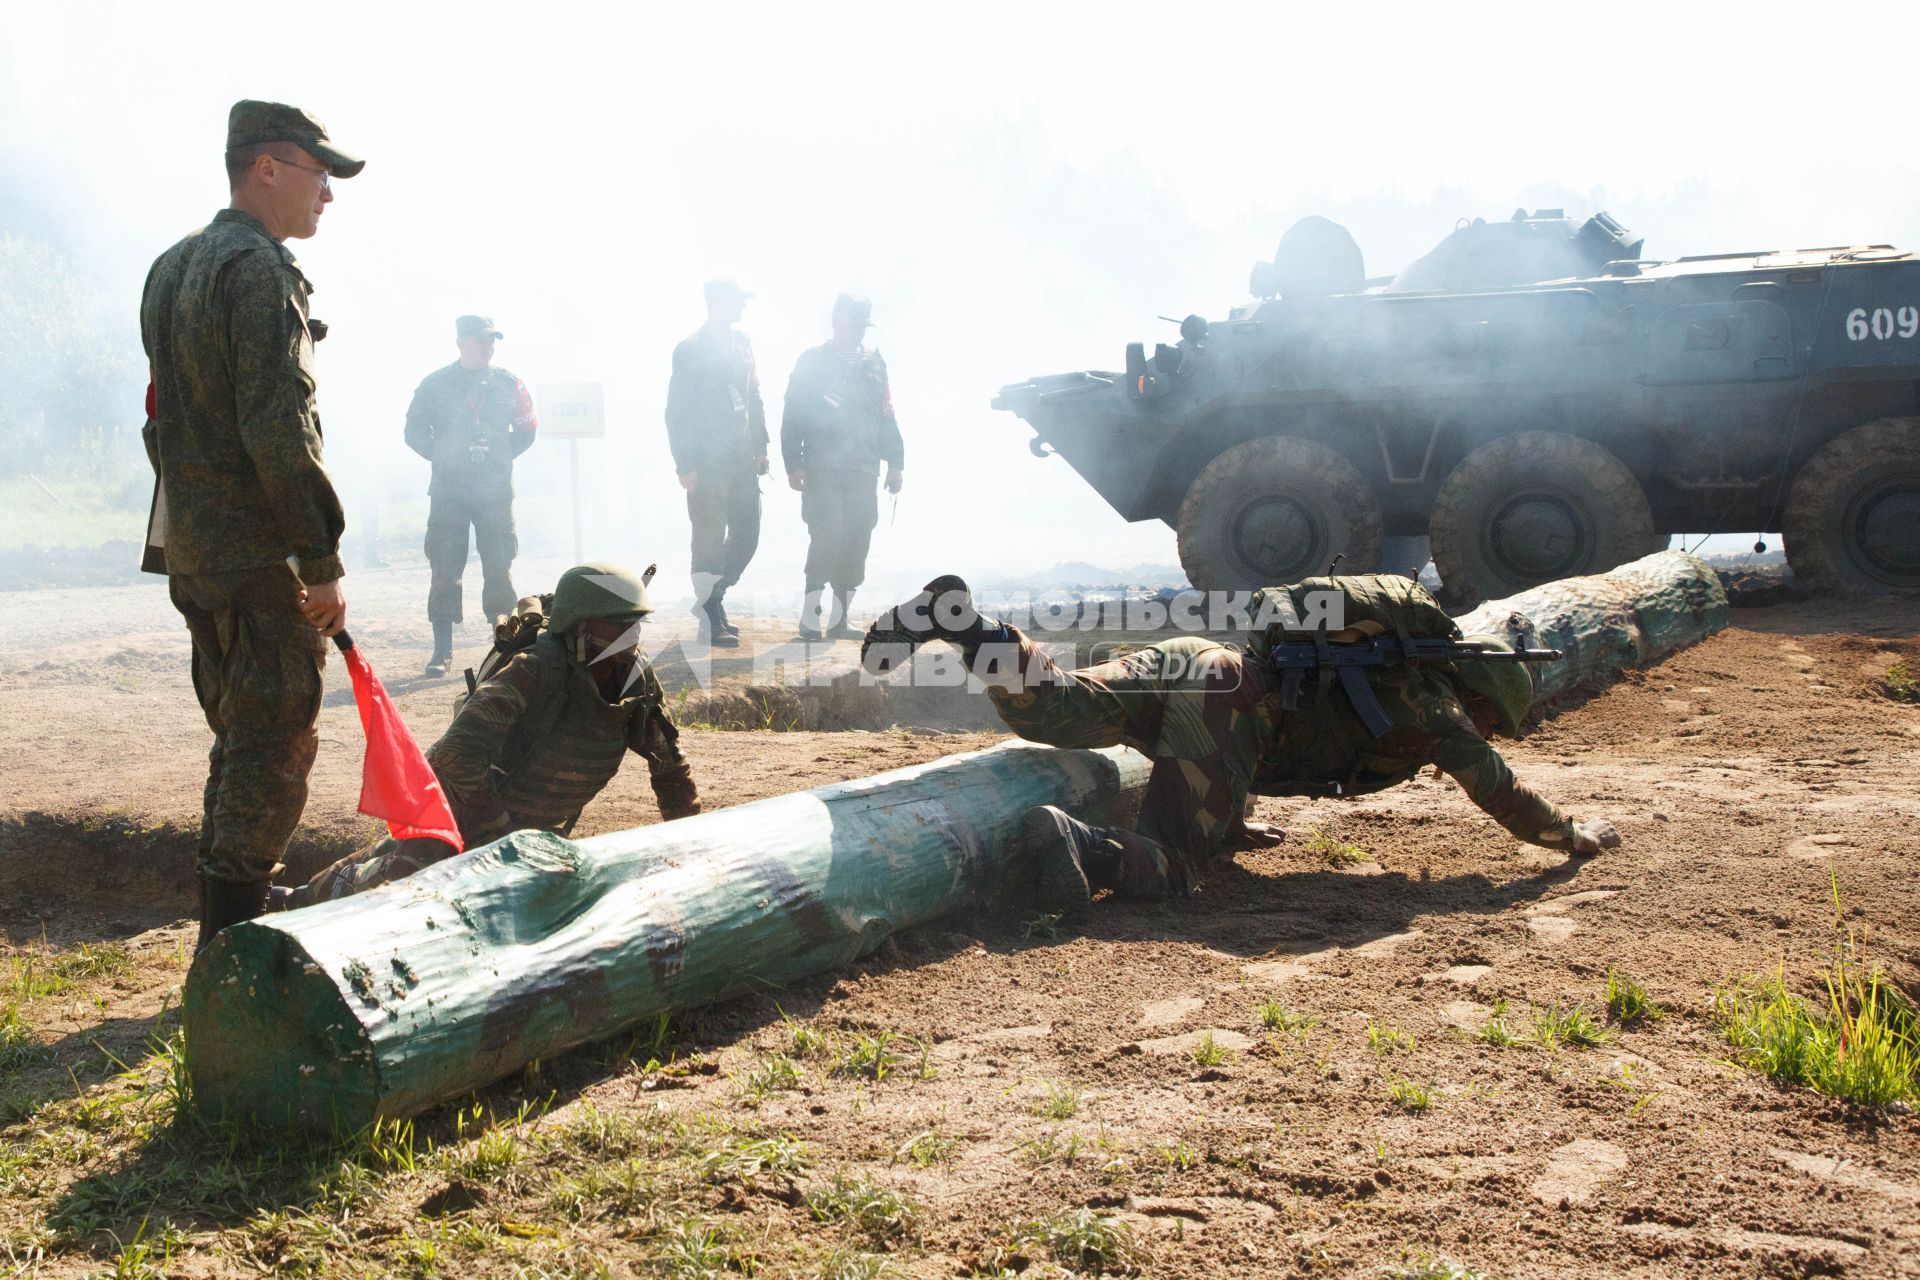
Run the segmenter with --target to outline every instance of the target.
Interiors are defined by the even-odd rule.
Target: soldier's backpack
[[[1397,574],[1318,576],[1294,584],[1263,589],[1253,597],[1255,623],[1266,621],[1250,636],[1249,649],[1263,659],[1275,643],[1323,639],[1330,643],[1349,643],[1387,634],[1401,640],[1450,640],[1460,638],[1460,630],[1432,595],[1420,583]]]

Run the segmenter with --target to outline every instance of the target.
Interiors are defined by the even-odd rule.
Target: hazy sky
[[[1350,226],[1376,275],[1397,270],[1467,216],[1505,217],[1518,204],[1608,209],[1646,237],[1649,256],[1810,244],[1920,241],[1920,152],[1911,144],[1916,5],[1275,5],[644,6],[342,3],[305,7],[0,3],[0,228],[54,239],[111,299],[131,335],[145,266],[226,201],[220,157],[227,106],[243,95],[306,105],[369,167],[337,190],[317,237],[296,246],[332,332],[319,355],[330,462],[351,509],[421,499],[427,468],[399,444],[404,406],[422,375],[453,358],[452,316],[487,310],[507,333],[497,359],[530,381],[602,380],[613,438],[584,444],[591,551],[660,562],[665,578],[685,573],[686,521],[660,423],[671,345],[701,320],[700,281],[730,274],[758,293],[746,314],[773,412],[799,350],[824,339],[829,303],[842,288],[871,295],[907,443],[906,492],[875,538],[874,578],[906,580],[951,567],[982,574],[1076,558],[1111,566],[1175,558],[1170,530],[1121,522],[1059,461],[1032,458],[1023,422],[987,407],[997,386],[1043,372],[1118,365],[1124,342],[1172,338],[1155,313],[1220,315],[1243,298],[1248,268],[1301,213],[1325,212]],[[565,446],[542,443],[523,463],[523,540],[566,549]],[[765,547],[749,585],[798,589],[799,501],[776,475],[767,486]]]

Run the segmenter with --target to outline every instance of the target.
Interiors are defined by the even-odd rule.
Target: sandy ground
[[[1624,847],[1580,864],[1516,844],[1441,779],[1350,802],[1261,802],[1259,815],[1290,829],[1283,847],[1237,855],[1183,905],[1101,905],[1081,928],[1052,930],[1009,916],[961,917],[905,934],[848,972],[687,1020],[677,1047],[716,1067],[674,1089],[673,1105],[739,1113],[804,1142],[817,1170],[857,1169],[912,1196],[926,1211],[894,1262],[900,1275],[958,1275],[985,1264],[1010,1223],[1084,1205],[1121,1215],[1147,1243],[1155,1276],[1368,1274],[1423,1249],[1502,1276],[1920,1275],[1920,1133],[1912,1116],[1861,1113],[1731,1068],[1705,1002],[1717,984],[1774,971],[1812,995],[1834,952],[1837,916],[1910,991],[1919,972],[1920,707],[1889,702],[1875,685],[1892,661],[1920,671],[1920,605],[1884,601],[1738,610],[1732,630],[1542,722],[1507,753],[1519,773],[1574,813],[1614,819]],[[207,736],[186,683],[184,639],[161,591],[145,587],[7,594],[0,603],[0,922],[7,953],[119,937],[143,956],[177,955],[186,888],[142,878],[141,850],[175,874],[191,838]],[[735,803],[986,745],[992,734],[689,732],[684,740],[708,804]],[[873,1083],[805,1076],[799,1087],[743,1103],[737,1078],[791,1040],[782,1012],[826,1028],[886,1028],[931,1044],[925,1065]],[[1517,1020],[1529,1006],[1602,1006],[1609,968],[1637,975],[1670,1013],[1587,1049],[1496,1048],[1470,1035],[1504,999]],[[453,685],[413,679],[424,656],[408,579],[360,585],[356,630],[423,741],[445,724]],[[312,857],[366,838],[372,824],[353,814],[359,741],[348,694],[332,689],[301,847]],[[23,1007],[32,1032],[48,1042],[144,1035],[180,974],[158,958],[93,1005],[52,1000]],[[631,1075],[585,1053],[548,1069],[566,1107],[642,1111],[658,1102]],[[808,1239],[820,1229],[788,1200],[750,1195],[719,1207],[767,1240]],[[586,812],[583,835],[658,819],[637,768]],[[1313,1025],[1296,1035],[1263,1028],[1255,1007],[1270,997]],[[1308,846],[1315,830],[1365,850],[1370,860],[1336,866]],[[1389,1095],[1396,1080],[1432,1090],[1429,1110],[1409,1112]],[[925,1167],[900,1155],[930,1132],[950,1149]],[[1050,1090],[1075,1094],[1070,1115],[1039,1115]],[[1229,1055],[1204,1066],[1191,1053],[1206,1033]],[[1387,1027],[1409,1034],[1412,1046],[1375,1051]],[[538,1212],[503,1200],[476,1215]],[[598,1242],[617,1273],[622,1245]]]

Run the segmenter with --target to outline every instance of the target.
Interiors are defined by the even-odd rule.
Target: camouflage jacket
[[[342,576],[337,547],[345,524],[340,503],[322,463],[322,431],[315,404],[313,344],[326,328],[308,317],[311,287],[291,252],[249,214],[227,208],[161,255],[148,273],[141,306],[142,339],[150,364],[154,410],[150,450],[166,512],[165,569],[172,574],[213,573],[273,566],[297,556],[302,580],[317,585]]]
[[[650,666],[620,702],[608,704],[588,671],[567,658],[556,663],[543,691],[542,663],[554,657],[539,647],[561,642],[542,639],[535,650],[516,655],[462,703],[449,728],[426,754],[448,795],[468,847],[529,827],[567,834],[588,802],[611,781],[628,751],[644,756],[663,819],[699,813],[696,787],[678,744],[678,732],[663,709],[664,696]]]
[[[1452,777],[1475,803],[1518,839],[1548,847],[1567,847],[1571,842],[1571,822],[1557,807],[1516,779],[1502,757],[1476,730],[1450,681],[1438,670],[1414,667],[1367,674],[1393,727],[1376,740],[1337,685],[1321,694],[1310,676],[1298,711],[1278,711],[1274,730],[1254,773],[1253,792],[1270,795],[1353,795],[1374,792],[1409,780],[1428,763]],[[1273,678],[1249,660],[1247,669],[1268,682]]]
[[[433,464],[430,492],[453,492],[474,497],[497,498],[512,497],[512,461],[532,445],[537,435],[537,422],[532,396],[523,380],[497,365],[471,371],[457,362],[429,373],[416,390],[407,412],[404,437],[409,447]]]
[[[754,473],[759,459],[766,458],[770,443],[763,400],[750,341],[743,333],[730,329],[724,347],[705,326],[675,346],[665,416],[671,452],[679,475],[713,469]]]
[[[880,463],[897,468],[903,465],[903,442],[893,408],[885,362],[877,351],[863,348],[853,361],[830,343],[804,351],[796,365],[786,391],[781,428],[782,461],[788,475],[805,470],[848,470],[876,474]]]

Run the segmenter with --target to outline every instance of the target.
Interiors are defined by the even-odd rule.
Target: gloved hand
[[[1601,818],[1582,821],[1576,820],[1573,824],[1573,835],[1572,852],[1579,856],[1591,856],[1603,850],[1619,847],[1622,838],[1612,823]]]

